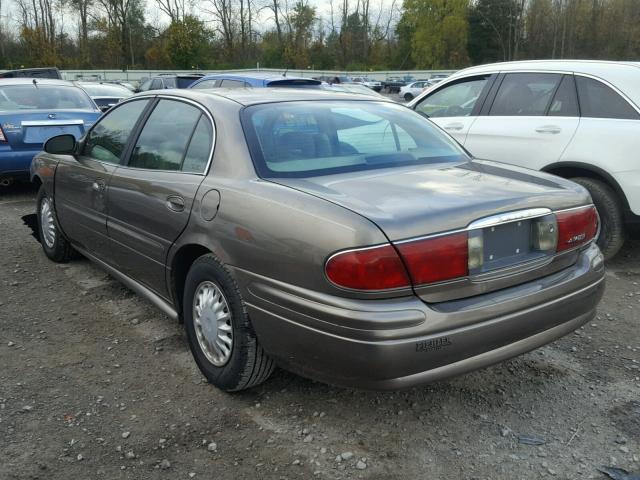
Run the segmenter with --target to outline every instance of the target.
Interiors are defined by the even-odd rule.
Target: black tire
[[[49,259],[58,263],[64,263],[68,261],[72,258],[74,251],[73,247],[63,235],[58,223],[53,201],[46,193],[44,186],[41,186],[38,192],[36,201],[37,215],[37,221],[38,235],[44,252]],[[49,207],[51,211],[54,236],[52,243],[49,245],[45,238],[42,226],[43,222],[42,215],[42,206],[45,201],[49,203]]]
[[[257,385],[268,379],[275,367],[274,361],[269,358],[260,345],[245,308],[237,284],[228,271],[211,253],[197,259],[190,268],[185,281],[183,307],[183,316],[190,349],[200,370],[210,383],[219,388],[228,392],[244,390]],[[233,340],[230,356],[224,365],[217,366],[207,358],[198,340],[193,313],[194,297],[198,288],[204,282],[213,282],[221,291],[226,299],[231,315],[231,323]]]
[[[586,177],[578,177],[570,179],[586,188],[589,192],[600,217],[600,233],[596,243],[607,260],[613,258],[623,245],[625,238],[625,232],[623,215],[619,197],[607,184],[599,180]]]
[[[404,100],[408,102],[409,101],[413,100],[414,96],[410,93],[406,93],[404,96]]]

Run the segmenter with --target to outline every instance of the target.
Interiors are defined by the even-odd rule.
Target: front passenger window
[[[470,116],[487,83],[489,77],[477,77],[472,79],[461,81],[444,87],[438,90],[429,96],[416,106],[416,111],[427,115],[434,118],[441,117],[451,117]]]
[[[139,117],[144,110],[148,103],[148,99],[131,101],[115,108],[104,115],[92,129],[87,136],[83,152],[84,155],[103,162],[115,164],[119,163],[121,157],[131,133]]]

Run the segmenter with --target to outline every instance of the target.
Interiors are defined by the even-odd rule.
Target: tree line
[[[262,67],[308,69],[370,70],[451,69],[488,62],[540,58],[640,59],[640,0],[328,0],[319,7],[308,0],[13,0],[11,6],[0,0],[0,15],[12,19],[0,23],[0,68],[47,66],[74,69],[108,68],[135,69],[214,69]]]

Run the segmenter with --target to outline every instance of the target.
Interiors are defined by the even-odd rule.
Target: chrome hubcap
[[[41,229],[42,239],[49,248],[53,248],[56,237],[56,227],[54,221],[52,208],[50,199],[45,197],[41,202],[40,211]]]
[[[210,281],[204,281],[197,288],[194,296],[193,307],[193,316],[196,336],[200,347],[208,360],[214,365],[219,367],[225,365],[230,358],[233,344],[233,331],[231,321],[231,314],[228,303],[219,286]]]

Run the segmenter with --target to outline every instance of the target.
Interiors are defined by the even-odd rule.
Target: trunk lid
[[[535,171],[492,162],[474,161],[454,165],[409,167],[358,172],[301,179],[274,179],[279,183],[327,200],[351,210],[369,219],[378,225],[391,241],[396,241],[464,228],[474,221],[484,217],[500,213],[532,208],[547,208],[554,210],[579,206],[592,203],[586,190],[574,183],[561,178]]]
[[[64,134],[71,134],[79,139],[85,132],[99,117],[99,112],[91,112],[84,110],[68,110],[64,111],[32,110],[33,111],[8,112],[0,115],[0,123],[8,143],[13,150],[32,150],[40,148],[46,140],[54,136]]]
[[[534,218],[549,218],[549,212],[591,204],[589,193],[577,184],[558,177],[530,170],[487,161],[474,161],[455,165],[411,167],[352,173],[304,179],[276,179],[279,183],[327,200],[353,211],[373,221],[397,247],[407,266],[412,264],[401,246],[422,243],[425,239],[405,243],[401,241],[465,229],[474,222],[472,229],[464,237],[464,256],[472,237],[481,236],[484,242],[481,267],[468,266],[467,273],[458,273],[449,279],[421,282],[413,278],[414,291],[426,303],[436,303],[477,295],[527,282],[569,267],[578,259],[575,249],[556,255],[554,250],[538,250],[532,245]],[[437,254],[429,264],[439,272],[444,272],[463,256],[458,252],[457,256],[445,259],[450,253]],[[444,239],[439,248],[447,248],[456,242],[450,238],[464,234],[459,232],[434,238]],[[507,223],[493,223],[496,216],[506,219]]]

